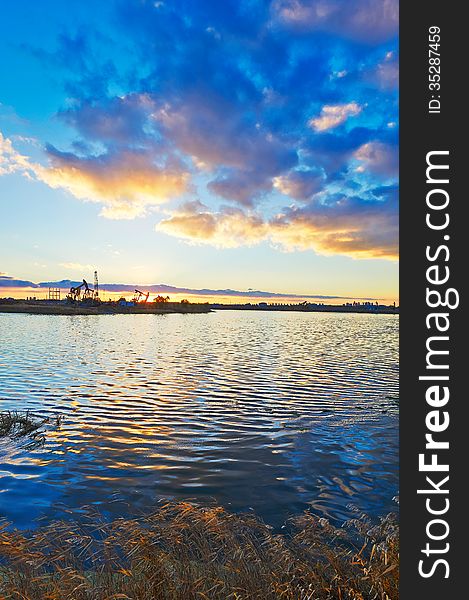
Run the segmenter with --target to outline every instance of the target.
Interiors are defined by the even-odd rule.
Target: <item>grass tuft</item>
[[[22,413],[15,411],[6,411],[0,413],[0,436],[4,437],[8,436],[13,437],[17,437],[30,436],[40,428],[46,421],[38,419],[33,416],[28,412]]]
[[[102,600],[106,599],[163,600],[398,600],[399,545],[398,524],[395,515],[389,515],[374,524],[363,516],[348,522],[339,528],[309,512],[291,520],[288,525],[288,533],[278,534],[254,516],[233,514],[220,507],[201,507],[184,502],[165,504],[150,516],[133,519],[119,519],[107,524],[99,516],[89,514],[79,521],[57,521],[28,532],[13,529],[6,523],[0,526],[0,597],[57,600]]]
[[[59,415],[52,418],[37,418],[28,411],[24,413],[16,411],[2,411],[0,414],[0,438],[4,437],[17,438],[24,438],[26,437],[30,439],[30,447],[34,447],[38,445],[44,445],[45,441],[45,432],[40,427],[51,424],[59,429],[63,421],[63,417]]]

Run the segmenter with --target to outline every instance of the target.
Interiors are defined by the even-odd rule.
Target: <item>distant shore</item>
[[[170,314],[174,313],[191,314],[203,314],[218,310],[236,310],[282,312],[324,312],[347,313],[376,314],[399,314],[399,307],[366,303],[354,303],[339,305],[316,304],[312,303],[284,304],[275,303],[269,304],[263,302],[256,304],[187,303],[183,302],[146,303],[138,303],[134,305],[130,302],[124,305],[105,302],[95,305],[88,305],[84,303],[69,303],[46,300],[27,300],[0,299],[0,312],[9,313],[20,313],[50,315],[91,315],[114,314]]]
[[[306,303],[295,304],[269,304],[265,303],[253,304],[212,304],[210,305],[213,310],[246,310],[251,311],[296,312],[328,312],[378,314],[399,314],[399,307],[391,305],[378,305],[370,303],[354,303],[338,305],[333,305]]]
[[[0,300],[0,312],[9,313],[21,313],[47,315],[91,315],[134,314],[162,314],[181,313],[185,314],[206,313],[211,311],[210,304],[197,304],[174,302],[139,304],[132,306],[122,306],[115,303],[103,303],[96,305],[86,305],[79,303],[76,304],[43,300],[30,301],[16,300]]]

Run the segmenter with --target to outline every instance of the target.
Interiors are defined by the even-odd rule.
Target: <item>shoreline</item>
[[[212,310],[242,310],[253,311],[276,312],[323,312],[346,313],[373,314],[399,314],[399,307],[387,306],[382,305],[378,306],[373,306],[361,305],[357,306],[339,305],[306,305],[302,304],[290,305],[266,305],[268,306],[243,304],[237,305],[228,305],[210,304]]]
[[[162,303],[157,306],[147,306],[143,305],[131,306],[121,306],[104,303],[100,305],[90,306],[82,306],[70,304],[54,303],[49,301],[39,300],[40,301],[24,302],[20,301],[0,302],[0,313],[16,313],[46,315],[103,315],[126,314],[205,314],[211,312],[211,307],[207,304],[188,304],[173,302]]]
[[[177,302],[170,302],[158,304],[127,306],[106,303],[85,306],[52,302],[47,300],[25,301],[0,301],[0,313],[16,313],[46,315],[93,315],[138,314],[205,314],[219,310],[237,310],[269,312],[315,312],[373,314],[392,314],[399,315],[399,307],[380,305],[331,305],[297,304],[286,305],[280,304],[265,305],[261,304],[211,304],[207,303],[189,304]]]

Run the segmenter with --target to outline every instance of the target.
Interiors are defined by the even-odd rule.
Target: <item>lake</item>
[[[62,427],[48,431],[45,446],[29,450],[24,441],[0,439],[0,513],[19,527],[31,527],[38,517],[66,517],[86,505],[95,506],[109,518],[149,512],[162,498],[220,504],[234,511],[253,510],[274,527],[282,524],[286,518],[307,508],[338,521],[351,517],[357,508],[376,516],[397,509],[393,498],[398,492],[398,315],[233,311],[222,311],[198,315],[111,315],[73,316],[0,314],[0,410],[28,410],[40,417],[63,415]]]

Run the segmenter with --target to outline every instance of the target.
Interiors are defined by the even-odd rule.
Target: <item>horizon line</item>
[[[124,292],[134,292],[136,288],[152,293],[173,293],[206,296],[227,296],[253,298],[292,298],[296,299],[307,298],[330,300],[383,300],[383,297],[331,295],[316,293],[305,293],[275,292],[249,289],[245,290],[200,288],[192,288],[176,286],[162,283],[146,284],[103,283],[98,285],[100,290],[113,293]],[[61,289],[66,289],[80,284],[82,280],[65,279],[54,281],[45,281],[37,283],[27,280],[23,280],[4,275],[0,277],[0,289],[17,288],[43,289],[49,287],[55,287]]]

